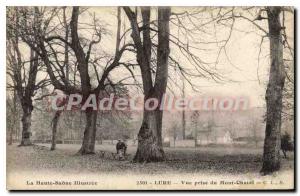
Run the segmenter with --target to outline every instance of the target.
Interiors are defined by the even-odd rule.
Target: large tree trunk
[[[17,125],[16,121],[17,123],[19,119],[16,117],[18,117],[17,106],[16,108],[17,100],[17,93],[15,89],[14,90],[13,100],[12,111],[12,115],[13,113],[12,120],[13,120],[12,127],[10,129],[10,136],[9,140],[8,145],[12,145],[13,141],[13,134],[16,134],[17,130],[18,123]]]
[[[20,100],[21,100],[23,112],[22,123],[23,127],[22,134],[22,138],[20,146],[25,146],[32,145],[32,144],[30,140],[31,134],[30,127],[31,129],[31,117],[33,109],[32,97],[34,96],[36,78],[38,70],[38,65],[39,65],[37,57],[37,54],[32,50],[30,50],[30,60],[31,58],[28,79],[28,81],[24,91],[24,95],[23,92],[22,85],[20,85],[18,92]]]
[[[283,48],[281,34],[281,29],[280,18],[279,16],[281,11],[281,7],[269,7],[267,10],[269,27],[270,49],[271,66],[270,69],[269,82],[267,87],[266,96],[267,111],[266,118],[266,125],[264,147],[263,161],[263,165],[261,171],[262,174],[265,175],[273,172],[279,170],[280,166],[280,162],[281,122],[282,100],[282,93],[284,84],[285,76],[283,61]]]
[[[93,111],[92,118],[92,130],[89,146],[89,151],[94,153],[95,151],[95,142],[96,138],[97,122],[97,111]]]
[[[138,146],[136,154],[133,160],[135,162],[152,162],[161,161],[165,160],[165,155],[163,150],[161,134],[161,126],[160,126],[162,118],[162,112],[158,110],[154,111],[149,111],[145,110],[142,125],[139,131],[138,136]]]
[[[151,78],[151,74],[145,67],[149,66],[150,61],[151,57],[151,49],[150,30],[147,28],[149,24],[150,14],[150,8],[142,8],[142,12],[143,22],[146,27],[143,33],[144,46],[143,47],[143,52],[138,52],[137,59],[141,66],[145,98],[145,103],[148,98],[156,98],[158,101],[158,107],[156,110],[150,111],[144,108],[143,122],[138,135],[138,148],[135,156],[133,161],[140,162],[150,162],[161,161],[165,160],[165,155],[163,150],[162,141],[162,125],[163,111],[159,110],[160,105],[162,101],[162,97],[166,90],[168,74],[169,43],[169,31],[170,7],[163,7],[158,9],[158,36],[157,59],[157,67],[154,86],[152,86]],[[141,59],[142,55],[146,58]],[[138,43],[134,42],[138,45]],[[140,50],[138,46],[138,50]]]
[[[22,125],[22,137],[21,142],[19,146],[25,146],[32,145],[30,138],[31,136],[31,130],[30,132],[31,124],[31,117],[32,111],[31,109],[26,107],[27,108],[23,108]]]
[[[61,113],[61,111],[56,111],[54,117],[52,121],[52,137],[51,146],[50,150],[55,150],[56,148],[57,132],[57,128],[59,120]]]
[[[78,153],[83,155],[86,154],[94,154],[95,152],[95,141],[96,129],[97,111],[93,111],[89,109],[87,109],[86,112],[86,126],[85,128],[83,140],[81,148]]]
[[[63,111],[60,110],[56,111],[54,116],[52,120],[52,135],[51,146],[50,150],[54,150],[56,149],[57,137],[57,131],[58,123],[62,112]],[[67,102],[67,100],[65,100],[59,104],[59,108],[60,107],[64,106]],[[63,138],[61,139],[63,140]],[[63,143],[65,142],[61,142]]]

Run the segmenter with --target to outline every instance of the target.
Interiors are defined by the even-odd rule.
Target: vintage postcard
[[[291,190],[295,190],[294,85],[294,7],[171,7],[116,7],[62,7],[6,6],[6,145],[7,190]]]

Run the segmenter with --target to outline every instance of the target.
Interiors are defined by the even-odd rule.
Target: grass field
[[[7,146],[7,188],[15,190],[27,190],[80,189],[120,190],[129,189],[145,190],[162,189],[186,189],[190,190],[195,189],[228,189],[232,190],[249,189],[289,189],[293,188],[294,177],[293,168],[293,154],[289,153],[289,160],[282,159],[282,167],[280,171],[268,176],[261,176],[259,173],[262,163],[262,150],[257,148],[236,147],[224,146],[189,148],[164,148],[167,160],[165,162],[153,163],[134,163],[131,161],[136,150],[136,147],[129,146],[128,151],[129,155],[128,160],[123,161],[119,161],[112,157],[110,153],[115,152],[115,146],[111,145],[96,145],[96,154],[80,156],[76,154],[81,145],[69,144],[58,144],[56,151],[50,151],[50,145],[44,144],[37,144],[33,146],[23,147],[19,147],[15,144]],[[77,181],[84,182],[94,182],[98,184],[94,185],[74,185],[71,187],[67,185],[38,185],[39,181],[49,183],[47,182],[73,183]],[[169,185],[156,185],[156,182],[167,180],[172,183]],[[255,184],[230,184],[242,181],[252,182]],[[223,181],[228,181],[229,184],[222,184]],[[213,181],[218,184],[210,184]],[[206,185],[202,185],[203,181]]]
[[[220,147],[177,148],[165,148],[167,161],[159,163],[147,163],[143,164],[130,162],[137,147],[128,146],[129,159],[125,161],[120,161],[116,160],[112,157],[110,152],[115,152],[115,147],[112,145],[96,145],[96,155],[87,155],[81,156],[76,154],[81,145],[73,144],[57,144],[57,148],[54,152],[49,150],[50,145],[44,144],[26,147],[19,147],[15,144],[7,147],[7,167],[9,171],[42,171],[70,173],[75,173],[79,172],[86,173],[132,173],[132,172],[144,174],[162,174],[199,173],[231,175],[258,174],[260,168],[262,163],[262,150],[254,148],[237,148],[220,146]],[[281,171],[293,171],[293,154],[290,153],[288,160],[283,159]],[[101,154],[100,151],[106,151],[104,158]]]

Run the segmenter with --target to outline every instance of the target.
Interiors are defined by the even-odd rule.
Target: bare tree
[[[168,72],[169,46],[169,23],[171,11],[169,7],[158,8],[158,35],[157,58],[156,65],[157,69],[154,81],[151,71],[151,51],[152,45],[150,31],[150,22],[151,12],[150,7],[142,7],[141,10],[143,25],[144,30],[141,37],[137,19],[137,13],[132,11],[129,7],[123,7],[124,10],[130,22],[132,30],[132,34],[131,35],[134,42],[137,54],[137,61],[140,67],[142,76],[144,95],[145,95],[144,102],[151,98],[157,99],[160,105],[167,86]],[[165,159],[164,151],[163,151],[161,134],[162,128],[162,119],[163,113],[157,106],[154,110],[150,110],[145,107],[144,109],[143,120],[138,136],[138,148],[134,160],[138,162],[161,161]]]
[[[21,103],[22,108],[23,112],[22,121],[22,137],[21,141],[20,146],[24,146],[31,145],[30,137],[31,135],[30,126],[31,128],[31,117],[33,109],[33,98],[35,94],[38,89],[48,84],[46,79],[37,82],[37,74],[41,66],[41,62],[38,57],[37,53],[33,49],[29,50],[29,59],[30,60],[26,61],[20,50],[20,45],[19,41],[20,37],[17,30],[15,30],[19,28],[19,12],[15,9],[9,9],[7,14],[9,19],[14,19],[9,21],[8,20],[8,24],[7,50],[8,70],[8,75],[10,75],[13,82],[13,86]],[[29,67],[27,66],[29,63]]]
[[[61,110],[57,110],[59,111],[55,111],[55,113],[51,123],[52,127],[52,135],[51,146],[50,150],[55,150],[56,148],[57,133],[57,129],[60,117],[63,111]],[[65,99],[61,101],[58,105],[58,107],[62,107],[67,103],[67,99]]]
[[[280,150],[281,120],[283,105],[283,96],[285,83],[286,73],[283,56],[284,56],[284,50],[288,51],[292,57],[293,62],[293,49],[287,37],[285,23],[285,13],[293,13],[293,9],[286,7],[270,7],[258,8],[248,7],[246,8],[242,8],[242,12],[236,12],[234,8],[226,15],[220,16],[219,21],[223,21],[240,19],[248,22],[254,26],[263,33],[261,40],[261,46],[265,38],[269,38],[270,64],[269,80],[268,83],[265,97],[267,110],[266,115],[266,123],[264,147],[263,164],[261,171],[261,174],[265,175],[271,173],[280,169]],[[256,16],[252,18],[248,16],[243,15],[243,13],[251,13],[252,9],[256,14]],[[267,20],[268,29],[265,28],[260,22]],[[229,28],[233,29],[233,25]]]
[[[124,10],[131,24],[131,36],[135,44],[137,61],[140,66],[143,84],[143,88],[145,97],[145,103],[149,98],[156,97],[151,95],[155,90],[157,94],[161,94],[160,89],[157,89],[159,83],[161,82],[159,77],[165,74],[169,81],[168,89],[172,92],[171,83],[177,87],[180,86],[169,73],[163,73],[159,64],[160,55],[158,52],[161,45],[159,37],[162,29],[169,36],[165,36],[164,39],[169,39],[168,43],[174,47],[174,54],[168,54],[168,67],[164,69],[170,71],[169,67],[171,67],[178,71],[182,76],[195,91],[199,87],[190,79],[192,78],[196,79],[203,78],[212,79],[218,83],[224,79],[217,70],[215,66],[217,62],[206,62],[194,53],[196,51],[207,50],[201,48],[198,44],[209,45],[218,43],[209,41],[199,42],[195,41],[195,34],[202,35],[207,27],[207,24],[203,24],[197,25],[194,21],[197,14],[201,14],[206,10],[197,10],[194,12],[185,12],[181,13],[171,12],[168,17],[168,22],[162,23],[159,18],[160,14],[160,9],[166,9],[164,8],[158,8],[158,19],[154,20],[150,20],[151,12],[150,7],[144,7],[140,8],[141,16],[141,21],[139,21],[139,9],[136,8],[134,12],[128,7],[123,7]],[[159,151],[162,153],[157,153],[158,159],[154,157],[152,161],[163,160],[163,150],[153,150],[150,155],[144,154],[142,158],[139,158],[139,149],[134,160],[139,161],[151,161],[151,154],[154,154]],[[156,116],[161,116],[157,122],[157,132],[155,127],[153,133],[154,134],[147,136],[149,139],[159,133],[158,140],[161,141],[161,125],[162,111],[159,111]],[[183,64],[174,57],[176,53],[175,48],[190,65],[193,71]],[[177,36],[169,30],[165,31],[160,25],[169,25],[172,24],[180,32]],[[147,123],[142,123],[142,127],[140,130],[141,136],[145,129],[151,129]],[[187,21],[189,25],[183,25],[183,21]],[[156,138],[153,143],[156,149]],[[144,115],[147,115],[147,111],[144,111]],[[147,141],[147,139],[143,139],[140,137],[141,140]],[[150,143],[145,146],[151,146]],[[221,48],[224,46],[221,43]],[[140,143],[143,145],[144,141]],[[162,149],[160,146],[158,149]]]
[[[31,145],[30,137],[31,135],[30,129],[31,123],[31,116],[33,108],[33,102],[32,98],[34,95],[35,88],[36,82],[36,76],[38,69],[38,62],[35,55],[33,51],[31,51],[31,59],[28,77],[28,81],[25,87],[22,84],[21,72],[21,68],[23,63],[21,59],[20,53],[16,55],[19,57],[14,56],[9,50],[8,53],[8,58],[11,63],[15,65],[14,74],[14,79],[16,82],[16,91],[18,92],[18,96],[21,102],[22,107],[23,111],[22,124],[23,125],[22,134],[21,146],[24,146]],[[18,51],[18,44],[15,42],[11,44],[13,44],[14,50]]]
[[[79,7],[73,7],[70,22],[67,24],[65,8],[52,8],[47,10],[47,8],[39,8],[35,7],[32,11],[25,8],[21,9],[23,20],[28,22],[33,12],[38,16],[38,20],[34,23],[30,22],[24,23],[21,29],[22,34],[22,38],[39,56],[43,61],[47,69],[51,82],[55,89],[62,90],[66,95],[75,94],[82,94],[84,103],[91,94],[98,95],[101,91],[105,91],[107,86],[113,86],[112,81],[108,78],[111,71],[120,65],[124,65],[120,61],[122,55],[126,50],[130,50],[131,44],[127,44],[121,45],[120,31],[121,25],[118,21],[117,30],[118,34],[116,40],[116,47],[114,57],[92,55],[93,46],[100,43],[102,38],[105,33],[103,27],[99,24],[95,18],[92,27],[94,31],[93,40],[87,40],[79,36],[79,24],[78,19],[81,12]],[[86,125],[83,138],[82,146],[78,153],[85,154],[94,153],[97,112],[91,108],[87,108],[85,112],[86,114]],[[50,24],[54,17],[62,17],[58,14],[63,10],[63,20],[62,24],[54,25],[54,28]],[[93,88],[91,80],[95,80],[91,75],[92,69],[96,75],[96,81],[97,85]],[[98,61],[103,58],[107,59],[106,65],[102,66]],[[59,25],[63,28],[63,37],[57,30]],[[72,64],[74,80],[70,80],[71,68]],[[100,76],[98,68],[103,68],[102,74]],[[121,22],[120,10],[117,19]],[[62,53],[64,57],[63,65],[61,63]],[[31,39],[31,34],[35,35],[35,39]],[[63,54],[58,48],[62,46]],[[67,39],[70,35],[70,41]]]
[[[265,10],[267,11],[269,31],[270,47],[270,63],[271,65],[270,70],[269,81],[266,93],[267,112],[266,127],[263,161],[263,165],[261,170],[262,174],[268,174],[273,172],[279,170],[280,166],[280,153],[281,143],[280,145],[281,137],[281,123],[282,101],[283,90],[285,78],[285,72],[283,60],[283,51],[282,36],[281,34],[282,28],[280,20],[281,7],[269,7]]]

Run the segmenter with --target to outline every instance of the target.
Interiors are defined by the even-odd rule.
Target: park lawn
[[[262,149],[248,148],[237,148],[220,146],[220,147],[177,148],[165,148],[167,161],[158,163],[131,163],[136,147],[128,146],[129,159],[125,161],[119,161],[114,159],[110,152],[115,152],[115,146],[111,145],[96,145],[96,155],[77,155],[76,153],[81,145],[73,144],[58,144],[56,151],[49,151],[49,144],[42,144],[26,147],[19,147],[15,144],[7,147],[7,167],[8,171],[41,171],[46,170],[50,172],[75,173],[121,173],[162,174],[199,173],[231,175],[242,174],[257,174],[262,164]],[[289,160],[282,159],[282,171],[293,171],[293,154],[289,153]],[[100,151],[106,151],[103,158]]]

